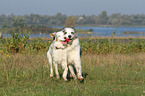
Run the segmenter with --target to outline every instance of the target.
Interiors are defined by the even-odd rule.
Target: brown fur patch
[[[53,37],[55,36],[55,33],[51,33],[50,36]]]

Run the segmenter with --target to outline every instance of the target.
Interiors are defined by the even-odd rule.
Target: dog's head
[[[64,39],[65,39],[69,42],[73,40],[74,37],[76,37],[76,34],[75,29],[71,28],[65,28],[62,30],[64,34]]]
[[[56,49],[61,49],[67,47],[65,46],[64,46],[63,42],[67,41],[64,39],[64,33],[61,31],[59,32],[56,33],[56,32],[50,34],[51,38],[52,36],[55,42],[53,43],[55,44],[53,44]]]
[[[53,40],[59,42],[60,42],[64,45],[67,45],[67,41],[63,31],[59,31],[61,32],[55,32],[50,34],[51,37],[53,37]]]
[[[61,30],[60,32],[55,32],[50,34],[51,37],[53,37],[53,40],[56,41],[63,41],[61,42],[65,41],[64,34]]]

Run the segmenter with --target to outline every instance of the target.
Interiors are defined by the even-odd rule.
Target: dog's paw
[[[56,76],[57,79],[60,79],[60,76]]]
[[[50,74],[51,79],[53,77],[55,76],[52,74]]]
[[[72,75],[73,79],[76,80],[77,80],[77,79],[76,75]]]
[[[73,77],[74,80],[78,80],[77,79],[76,75],[75,77]]]
[[[63,80],[67,82],[68,80],[69,79],[65,79]]]
[[[83,77],[79,77],[78,79],[80,83],[84,83],[84,78]]]
[[[63,77],[64,81],[68,81],[67,77]]]
[[[83,81],[84,79],[84,77],[80,76],[82,77],[78,77],[78,80]]]

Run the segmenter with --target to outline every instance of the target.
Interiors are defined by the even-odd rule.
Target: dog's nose
[[[69,39],[73,36],[69,35],[69,37],[68,35]]]

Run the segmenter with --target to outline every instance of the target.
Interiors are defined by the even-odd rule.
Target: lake
[[[139,36],[145,36],[145,27],[116,27],[118,28],[114,27],[75,27],[75,29],[82,29],[86,30],[93,29],[93,32],[95,33],[91,34],[92,38],[94,36],[108,37],[112,36],[112,33],[115,33],[114,36],[119,36],[126,37],[130,36],[128,37],[134,36],[138,37]],[[84,34],[83,34],[79,34],[79,36],[88,36]],[[62,27],[58,27],[54,26],[53,28],[64,28]],[[129,34],[125,34],[125,32],[129,32]],[[132,31],[133,34],[131,34]]]
[[[118,28],[114,27],[75,27],[75,29],[81,29],[86,30],[93,29],[93,31],[94,33],[90,35],[93,37],[95,36],[100,37],[111,37],[113,32],[114,34],[115,32],[114,36],[120,37],[118,36],[125,37],[134,37],[145,36],[145,27],[116,27]],[[50,37],[49,34],[40,34],[42,35],[38,34],[31,34],[30,38],[40,37],[44,38],[42,37]],[[89,36],[86,34],[78,34],[79,37]],[[4,37],[9,37],[12,35],[10,34],[3,34]],[[52,26],[54,27],[52,28],[64,28],[62,27]],[[126,32],[130,32],[128,34],[124,33]],[[129,34],[132,32],[134,34]]]

